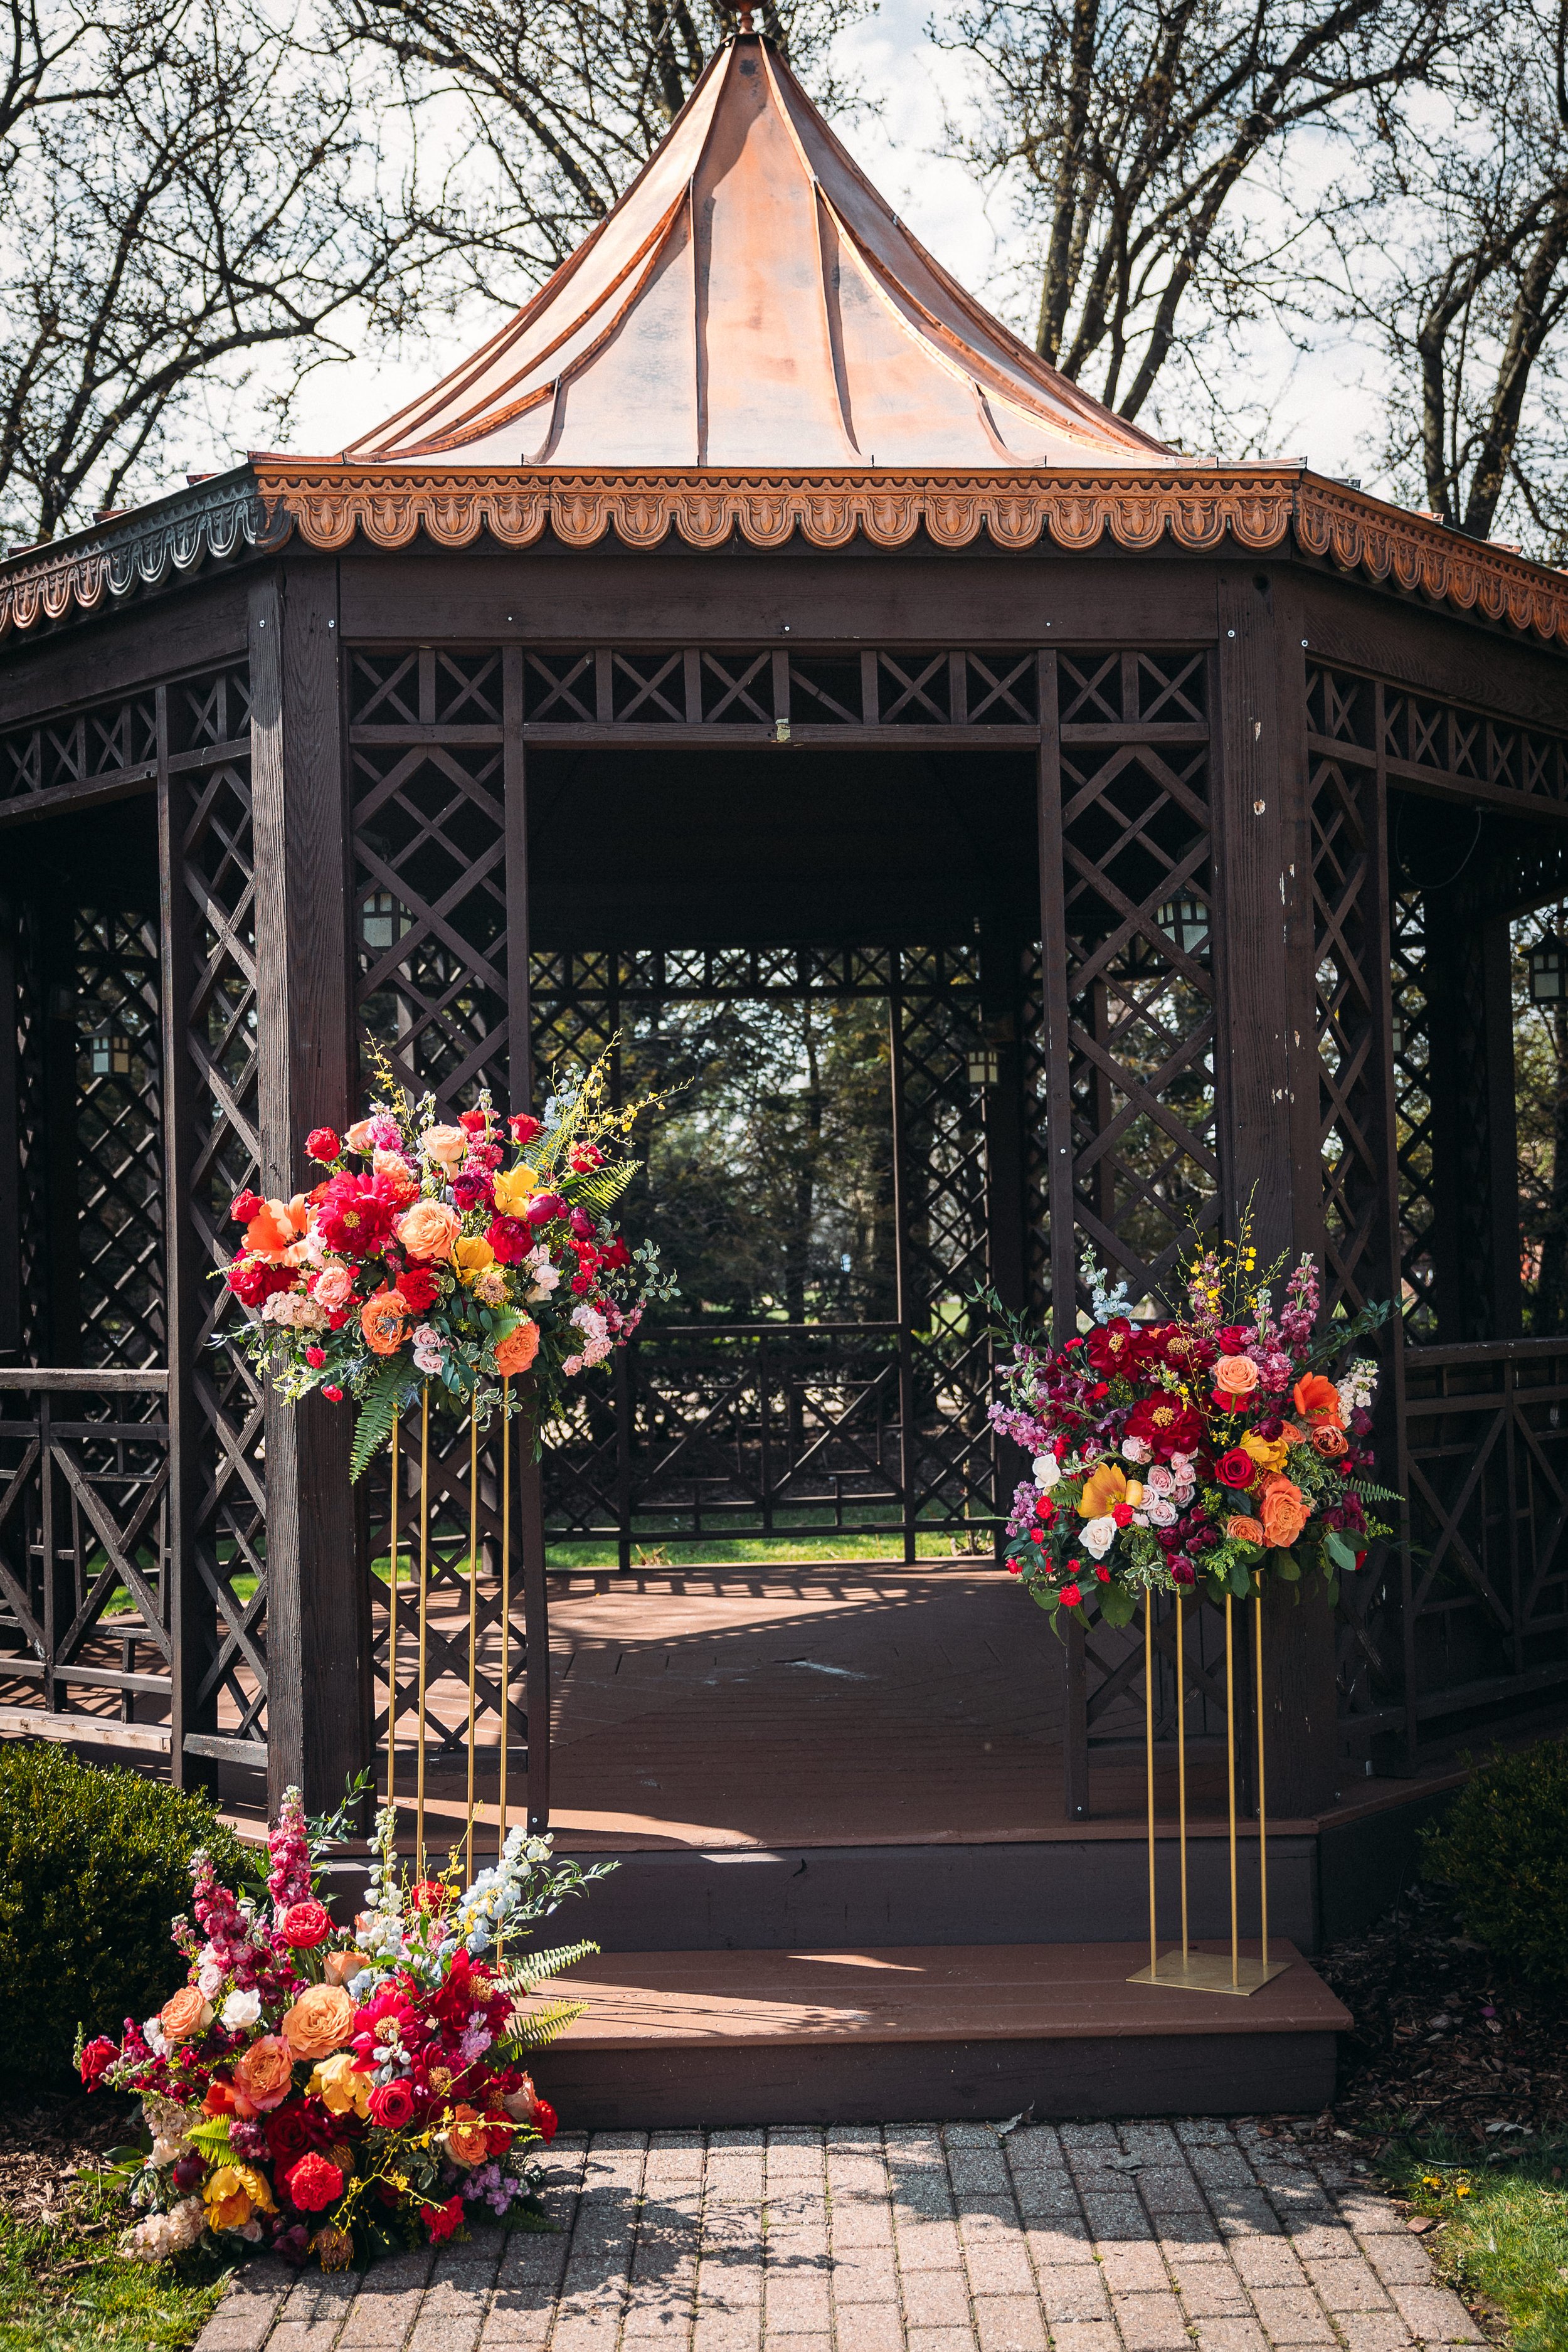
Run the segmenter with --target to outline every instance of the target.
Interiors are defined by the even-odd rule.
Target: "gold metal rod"
[[[502,1377],[501,1449],[501,1579],[500,1735],[498,1804],[498,1864],[504,1849],[508,1830],[508,1767],[510,1687],[510,1377]]]
[[[1234,1652],[1232,1596],[1226,1592],[1225,1612],[1226,1646],[1230,1901],[1232,1986],[1238,1989],[1239,1969],[1235,1733],[1234,1705]]]
[[[1189,1956],[1189,1910],[1187,1873],[1186,1791],[1184,1741],[1184,1607],[1180,1591],[1175,1594],[1175,1647],[1177,1697],[1179,1848],[1183,1966],[1185,1970]]]
[[[1153,1601],[1152,1590],[1146,1589],[1144,1603],[1145,1636],[1146,1789],[1147,1807],[1150,1957],[1151,1976],[1157,1976],[1156,1885],[1154,1802],[1153,1723],[1153,1651],[1152,1630]]]
[[[398,1710],[398,1566],[399,1532],[398,1524],[399,1478],[398,1445],[400,1417],[394,1413],[391,1434],[390,1602],[386,1803],[389,1810],[395,1811],[395,1743]]]
[[[476,1397],[470,1403],[470,1516],[468,1570],[468,1679],[467,1734],[468,1759],[465,1842],[465,1869],[468,1883],[472,1884],[476,1780],[475,1737],[478,1626],[479,1460],[479,1426]]]
[[[1268,1927],[1265,1769],[1265,1727],[1263,1685],[1263,1616],[1261,1586],[1256,1600],[1256,1702],[1258,1723],[1258,1772],[1260,1907],[1260,1960],[1264,1971],[1268,1968]]]
[[[422,1392],[421,1417],[419,1516],[419,1581],[417,1704],[416,1818],[416,1878],[422,1882],[426,1876],[425,1805],[426,1801],[426,1736],[427,1578],[429,1518],[428,1438],[429,1423],[429,1392],[427,1382]]]

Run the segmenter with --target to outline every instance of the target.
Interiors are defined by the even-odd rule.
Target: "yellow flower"
[[[495,1205],[499,1213],[519,1216],[525,1213],[530,1196],[540,1188],[539,1174],[527,1164],[521,1164],[510,1171],[498,1172],[493,1182]]]
[[[371,2081],[369,2075],[355,2065],[352,2054],[344,2050],[316,2065],[307,2085],[307,2095],[319,2098],[332,2115],[354,2114],[363,2119],[368,2117]]]
[[[1288,1441],[1283,1437],[1271,1441],[1264,1439],[1256,1433],[1249,1431],[1241,1438],[1241,1447],[1266,1471],[1276,1473],[1283,1470],[1288,1455]]]
[[[202,2191],[208,2226],[216,2231],[243,2228],[254,2212],[271,2214],[278,2210],[264,2176],[255,2168],[246,2163],[231,2162],[216,2168],[205,2179]]]
[[[1079,1515],[1088,1520],[1110,1515],[1116,1505],[1125,1498],[1128,1482],[1125,1475],[1113,1462],[1102,1461],[1085,1482],[1077,1507]]]
[[[1455,2192],[1457,2197],[1463,2198],[1468,2197],[1471,2192],[1470,2184],[1467,2181],[1457,2182]]]
[[[468,1285],[478,1279],[494,1262],[494,1253],[489,1242],[480,1235],[458,1239],[451,1254],[460,1281]]]

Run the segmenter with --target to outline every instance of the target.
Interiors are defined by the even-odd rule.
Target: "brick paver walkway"
[[[239,2274],[199,2341],[198,2352],[617,2352],[661,2345],[695,2352],[1265,2352],[1272,2347],[1370,2352],[1478,2344],[1481,2337],[1457,2297],[1434,2284],[1426,2253],[1384,2199],[1322,2154],[1246,2126],[1197,2122],[1021,2127],[1003,2137],[987,2125],[604,2135],[556,2144],[552,2204],[560,2234],[484,2236],[377,2267],[366,2278],[294,2276],[268,2260]]]

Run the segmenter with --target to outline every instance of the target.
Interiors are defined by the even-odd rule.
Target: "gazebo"
[[[985,1424],[992,1358],[975,1285],[1071,1328],[1085,1248],[1158,1300],[1185,1235],[1251,1202],[1263,1247],[1316,1254],[1328,1312],[1393,1296],[1408,1310],[1384,1348],[1382,1442],[1409,1518],[1331,1616],[1320,1597],[1274,1608],[1263,1693],[1272,1806],[1299,1829],[1304,1887],[1338,1819],[1343,1853],[1377,1845],[1343,1811],[1363,1782],[1387,1806],[1458,1731],[1559,1702],[1568,1680],[1566,1339],[1521,1337],[1510,919],[1568,891],[1568,580],[1296,466],[1184,457],[1088,399],[958,288],[869,185],[765,38],[745,30],[718,56],[635,185],[533,299],[432,391],[331,457],[264,456],[0,563],[0,815],[9,871],[0,937],[0,1726],[139,1756],[184,1782],[260,1772],[326,1803],[387,1738],[386,1486],[350,1487],[345,1418],[318,1401],[291,1417],[211,1347],[232,1194],[292,1190],[308,1127],[353,1116],[365,1034],[454,1110],[483,1085],[519,1108],[558,1054],[594,1050],[649,1005],[722,996],[868,996],[886,1010],[896,1176],[895,1311],[873,1325],[662,1326],[551,1444],[529,1491],[513,1687],[497,1679],[496,1460],[482,1463],[480,1736],[524,1746],[534,1818],[549,1812],[547,1593],[577,1542],[714,1531],[875,1529],[907,1570],[924,1534],[994,1529],[1015,1472]],[[1076,1632],[1061,1658],[1017,1602],[1058,1830],[1072,1845],[1142,1703],[1141,1633]],[[398,1736],[459,1760],[465,1727],[398,1685]],[[454,1429],[431,1472],[453,1531],[468,1526],[467,1440]],[[437,1626],[456,1673],[470,1606],[459,1563],[439,1568]],[[1160,1622],[1159,1729],[1173,1718],[1171,1624]],[[1194,1706],[1215,1696],[1201,1640],[1186,1652]]]

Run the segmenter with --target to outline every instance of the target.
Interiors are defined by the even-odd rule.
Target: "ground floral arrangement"
[[[554,1860],[550,1839],[510,1831],[497,1864],[460,1887],[456,1855],[445,1876],[410,1885],[395,1858],[393,1811],[381,1813],[368,1900],[351,1933],[335,1927],[317,1892],[321,1855],[346,1827],[346,1817],[308,1825],[296,1790],[289,1792],[268,1842],[269,1868],[253,1891],[232,1892],[202,1853],[192,1857],[193,1916],[175,1920],[173,1939],[189,1961],[188,1981],[152,2017],[78,2046],[81,2080],[142,2098],[143,2141],[114,2155],[135,2218],[121,2243],[125,2255],[157,2262],[200,2247],[229,2257],[263,2249],[331,2270],[458,2231],[470,2211],[492,2214],[509,2227],[543,2227],[538,2154],[555,2134],[555,2114],[535,2089],[524,2061],[579,2013],[583,2004],[559,2000],[531,2008],[528,1998],[552,1976],[598,1948],[588,1943],[506,1958],[506,1945],[605,1870]]]
[[[610,1107],[604,1057],[547,1103],[543,1116],[500,1117],[485,1093],[452,1124],[437,1118],[433,1097],[410,1097],[377,1056],[378,1098],[345,1135],[320,1127],[307,1137],[306,1152],[326,1172],[311,1190],[287,1200],[241,1192],[231,1211],[245,1237],[224,1278],[248,1315],[218,1338],[248,1354],[290,1403],[316,1390],[335,1403],[351,1394],[360,1404],[353,1452],[354,1476],[389,1437],[395,1419],[433,1385],[482,1424],[497,1406],[515,1410],[510,1381],[527,1372],[537,1422],[557,1407],[567,1381],[604,1361],[632,1335],[649,1300],[673,1295],[650,1241],[632,1250],[609,1214],[638,1165],[623,1149],[636,1120],[657,1098]]]
[[[1172,1320],[1132,1320],[1124,1285],[1111,1290],[1091,1259],[1084,1262],[1093,1322],[1055,1349],[1032,1343],[1010,1326],[1013,1347],[991,1422],[1032,1455],[1032,1476],[1015,1492],[1006,1560],[1060,1632],[1060,1612],[1097,1607],[1108,1624],[1128,1624],[1143,1594],[1204,1585],[1214,1600],[1256,1594],[1266,1576],[1298,1583],[1305,1571],[1321,1571],[1334,1595],[1340,1573],[1359,1568],[1372,1539],[1391,1530],[1365,1507],[1397,1498],[1371,1480],[1374,1362],[1361,1357],[1336,1381],[1324,1370],[1387,1318],[1387,1307],[1373,1307],[1319,1339],[1317,1272],[1305,1256],[1288,1277],[1278,1316],[1271,1303],[1284,1261],[1259,1274],[1246,1217],[1237,1244],[1194,1249],[1185,1270],[1185,1312]]]

